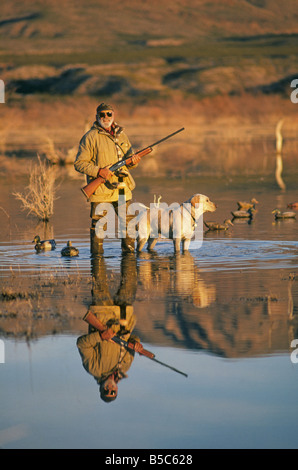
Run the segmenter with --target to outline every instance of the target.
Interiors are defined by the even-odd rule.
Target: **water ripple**
[[[215,240],[205,240],[201,248],[195,249],[196,241],[193,242],[191,252],[199,262],[201,268],[210,269],[252,269],[264,269],[268,268],[272,269],[289,268],[293,269],[298,267],[298,242],[294,241],[276,241],[232,239],[234,240],[219,239]]]
[[[208,270],[259,269],[272,269],[289,268],[294,269],[298,268],[298,241],[273,241],[236,239],[230,240],[222,239],[204,240],[202,245],[198,242],[192,241],[190,248],[190,253],[201,269]],[[57,275],[74,274],[79,271],[81,275],[90,275],[90,250],[89,241],[81,240],[75,244],[79,249],[80,253],[78,257],[72,258],[65,258],[61,256],[61,246],[52,251],[36,253],[32,246],[19,242],[11,244],[0,243],[0,257],[1,261],[0,276],[5,276],[10,272],[17,272],[27,274],[48,274],[53,273]],[[104,256],[107,263],[110,267],[118,268],[121,257],[120,241],[108,240],[105,243],[105,251]],[[173,255],[173,246],[171,241],[165,241],[156,245],[156,255],[161,257]]]

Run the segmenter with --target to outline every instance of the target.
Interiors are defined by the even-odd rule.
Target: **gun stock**
[[[99,176],[83,187],[82,186],[81,190],[86,197],[87,198],[89,199],[99,186],[101,184],[105,182],[106,180],[103,178]]]
[[[131,164],[133,156],[136,156],[142,157],[152,152],[152,147],[166,140],[180,132],[184,130],[184,128],[182,128],[165,137],[151,145],[137,152],[133,155],[128,157],[125,157],[109,167],[110,171],[114,172],[118,170],[125,165]],[[103,178],[99,176],[83,187],[81,189],[82,193],[89,199],[99,186],[107,181]]]
[[[84,317],[83,320],[87,322],[88,324],[92,326],[98,330],[102,332],[106,329],[105,327],[102,323],[92,312],[88,311]]]

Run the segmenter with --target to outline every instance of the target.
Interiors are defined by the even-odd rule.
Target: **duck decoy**
[[[291,203],[290,203],[286,206],[289,208],[294,209],[298,209],[298,202],[293,202]]]
[[[42,251],[51,250],[55,249],[56,245],[56,243],[54,239],[45,240],[41,241],[39,235],[35,236],[32,242],[33,243],[35,243],[35,247],[36,251]]]
[[[233,215],[233,218],[250,218],[250,220],[253,216],[253,213],[257,211],[255,210],[257,209],[251,208],[247,210],[237,210],[230,213]]]
[[[215,222],[206,222],[204,221],[205,226],[211,231],[222,230],[227,230],[229,227],[234,225],[231,221],[230,219],[226,219],[223,224],[222,224]]]
[[[280,210],[276,209],[272,211],[272,214],[275,214],[275,219],[282,219],[295,218],[297,213],[289,211],[281,212]]]
[[[70,257],[77,256],[79,255],[79,251],[76,247],[72,246],[72,242],[70,241],[68,241],[66,246],[61,250],[61,254],[62,256],[66,256]]]
[[[255,205],[259,203],[255,198],[253,198],[249,201],[251,202],[239,201],[237,202],[238,208],[238,210],[244,210],[246,211],[250,209],[255,208]]]

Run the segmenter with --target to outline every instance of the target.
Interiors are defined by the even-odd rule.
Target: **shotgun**
[[[90,325],[102,332],[106,329],[100,320],[90,311],[88,311],[82,320],[86,321]],[[154,354],[146,349],[142,348],[139,352],[139,354],[144,356],[166,367],[187,377],[187,374],[175,368],[156,359]],[[116,335],[114,335],[111,340],[120,345],[122,345],[128,349],[135,351],[133,343],[124,340]]]
[[[152,152],[154,146],[155,146],[168,139],[172,137],[178,133],[184,130],[184,128],[182,128],[165,137],[160,140],[128,157],[124,157],[120,160],[114,164],[109,167],[110,171],[115,172],[121,168],[125,165],[129,165],[131,162],[133,157],[136,156],[142,157]],[[108,181],[104,178],[99,176],[93,180],[83,187],[81,189],[84,195],[88,198],[95,192],[99,185]]]

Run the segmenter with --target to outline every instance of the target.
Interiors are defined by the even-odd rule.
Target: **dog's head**
[[[186,202],[190,203],[195,209],[200,204],[202,204],[201,208],[202,206],[203,213],[208,212],[213,212],[215,211],[217,207],[207,196],[200,194],[195,194]]]

